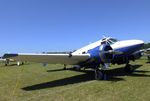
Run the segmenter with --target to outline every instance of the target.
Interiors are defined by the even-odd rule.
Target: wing
[[[6,59],[8,58],[13,59],[17,61],[24,61],[33,62],[42,63],[57,64],[69,64],[71,65],[78,64],[85,61],[90,58],[90,55],[88,54],[81,54],[77,55],[67,54],[44,54],[28,53],[20,53],[16,54],[6,54],[2,57]]]

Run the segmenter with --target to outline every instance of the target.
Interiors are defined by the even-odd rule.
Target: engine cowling
[[[134,60],[138,59],[142,56],[142,52],[139,51],[134,53],[129,57],[130,60]]]
[[[107,44],[102,44],[99,49],[100,53],[99,54],[102,62],[105,63],[110,63],[113,58],[113,54],[112,54],[108,51],[112,51],[113,50],[111,46]]]

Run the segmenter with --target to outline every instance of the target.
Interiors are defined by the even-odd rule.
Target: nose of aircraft
[[[144,43],[144,41],[140,40],[135,40],[135,43],[139,45],[143,45]]]
[[[131,52],[132,53],[138,50],[144,45],[144,41],[140,40],[131,40],[129,44],[131,45],[129,49],[130,52],[129,53]]]
[[[128,41],[129,48],[128,51],[132,52],[131,53],[138,50],[144,45],[144,41],[140,40],[132,40]]]
[[[125,40],[127,41],[122,41],[118,44],[115,44],[117,45],[113,47],[118,47],[119,45],[122,47],[119,49],[125,53],[128,53],[129,54],[134,52],[138,50],[143,46],[144,42],[141,40]]]
[[[140,40],[129,40],[125,42],[129,43],[127,45],[131,46],[138,45],[143,45],[144,43],[144,41]]]

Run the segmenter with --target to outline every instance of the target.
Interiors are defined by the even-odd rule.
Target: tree
[[[150,43],[147,43],[143,45],[141,49],[145,49],[150,48]]]

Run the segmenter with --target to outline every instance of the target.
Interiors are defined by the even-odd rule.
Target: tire
[[[124,69],[124,71],[128,73],[133,72],[133,70],[130,64],[127,64]]]
[[[103,80],[104,79],[104,75],[103,72],[98,69],[96,70],[95,71],[95,79],[98,80]]]

